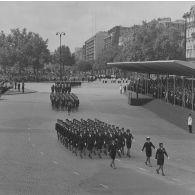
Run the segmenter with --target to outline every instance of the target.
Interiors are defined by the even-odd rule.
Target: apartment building
[[[195,5],[193,5],[190,10],[190,11],[184,14],[183,18],[185,19],[186,29],[185,28],[186,32],[186,60],[191,61],[195,61]]]
[[[107,35],[107,32],[103,32],[101,31],[97,33],[92,37],[86,41],[85,42],[85,48],[84,46],[85,52],[85,60],[88,61],[93,61],[97,59],[97,58],[101,53],[104,47],[104,39]]]

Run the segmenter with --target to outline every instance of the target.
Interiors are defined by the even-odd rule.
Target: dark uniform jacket
[[[163,148],[158,148],[156,152],[155,158],[157,159],[157,165],[163,165],[164,163],[164,156],[165,154],[168,158],[168,155],[165,149]]]
[[[145,142],[143,146],[142,151],[145,149],[146,155],[147,157],[151,157],[152,155],[152,147],[155,148],[155,147],[152,142]]]

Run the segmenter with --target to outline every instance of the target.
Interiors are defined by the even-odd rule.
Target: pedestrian
[[[120,94],[122,94],[122,85],[120,85]]]
[[[51,92],[54,93],[55,88],[54,83],[51,87]]]
[[[155,148],[155,147],[151,141],[150,142],[150,138],[149,135],[146,139],[146,141],[143,146],[142,151],[142,153],[145,148],[146,157],[146,161],[145,164],[148,165],[148,163],[151,168],[151,164],[150,159],[152,155],[152,148],[156,149]]]
[[[15,90],[17,87],[17,82],[15,80]]]
[[[157,159],[157,164],[159,167],[160,168],[156,169],[156,171],[158,175],[161,168],[162,174],[164,176],[165,176],[163,168],[164,164],[164,155],[166,155],[166,156],[169,160],[169,157],[165,149],[164,147],[163,149],[163,143],[159,143],[159,147],[156,152],[155,159]]]
[[[111,158],[111,162],[110,166],[114,169],[116,169],[115,163],[115,159],[116,155],[117,147],[114,139],[113,138],[111,145],[109,147],[109,153]]]
[[[123,88],[124,88],[124,93],[126,93],[127,86],[125,84]]]
[[[20,81],[18,84],[18,91],[20,91]]]
[[[192,133],[192,119],[191,112],[188,117],[188,121],[189,133]]]
[[[24,82],[22,82],[22,91],[24,94]]]

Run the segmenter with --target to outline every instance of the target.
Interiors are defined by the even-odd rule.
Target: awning
[[[165,61],[149,61],[129,62],[119,62],[107,63],[107,67],[109,68],[114,67],[127,71],[145,73],[155,74],[168,75],[174,75],[191,77],[195,77],[195,63],[191,62],[176,60],[169,60]]]

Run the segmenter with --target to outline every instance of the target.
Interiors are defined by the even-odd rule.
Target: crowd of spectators
[[[192,80],[186,78],[184,79],[180,77],[175,77],[177,78],[171,77],[169,78],[165,77],[161,77],[163,78],[149,79],[131,79],[129,84],[128,86],[128,90],[135,91],[133,92],[144,94],[151,95],[155,98],[163,99],[167,102],[173,104],[181,106],[188,108],[192,108],[192,103],[195,108],[194,92],[192,94]],[[174,81],[175,78],[175,83]]]

